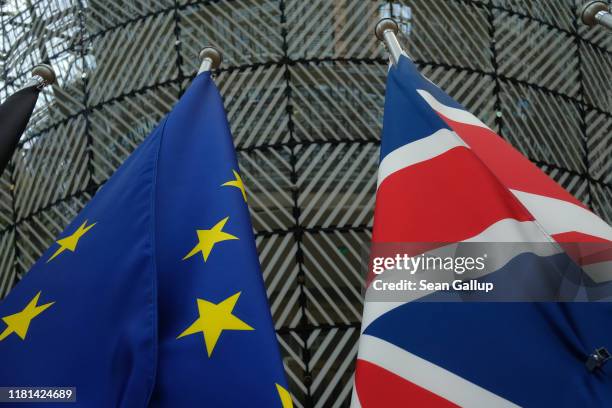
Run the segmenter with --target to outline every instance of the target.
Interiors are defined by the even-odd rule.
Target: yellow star
[[[275,383],[281,401],[282,407],[283,408],[293,408],[293,405],[290,393],[283,387],[277,383]]]
[[[205,262],[206,262],[215,244],[228,240],[237,240],[239,238],[223,231],[222,230],[229,218],[228,216],[220,221],[209,230],[197,230],[197,232],[199,243],[182,259],[185,260],[200,252],[202,253]]]
[[[38,300],[41,294],[40,290],[38,293],[21,312],[3,317],[2,320],[8,325],[0,335],[0,341],[2,341],[12,333],[16,333],[24,341],[32,319],[54,304],[55,302],[47,303],[43,305],[37,306]]]
[[[222,184],[222,186],[230,186],[238,188],[241,192],[243,196],[245,203],[247,200],[246,194],[243,182],[238,172],[232,169],[235,179]]]
[[[61,246],[56,250],[56,252],[47,260],[47,264],[49,262],[66,250],[74,252],[81,237],[91,229],[96,223],[87,226],[87,219],[74,233],[55,242]]]
[[[199,314],[199,318],[177,337],[176,339],[189,335],[201,332],[203,333],[206,348],[209,357],[210,357],[221,334],[225,330],[249,331],[254,329],[234,315],[233,316],[232,312],[241,293],[239,292],[217,304],[198,298],[197,302]]]

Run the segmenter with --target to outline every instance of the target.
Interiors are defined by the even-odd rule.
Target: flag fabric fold
[[[40,90],[36,86],[28,86],[19,90],[15,93],[7,98],[0,106],[0,176],[10,160],[22,134],[25,130],[36,104]]]
[[[446,243],[471,242],[523,242],[548,243],[558,247],[563,257],[570,256],[584,271],[589,282],[604,285],[612,279],[612,228],[558,185],[490,129],[421,74],[409,58],[402,56],[398,64],[390,68],[388,76],[373,233],[373,245],[389,243],[432,243],[432,247]],[[370,287],[366,293],[362,330],[356,367],[352,406],[366,408],[395,406],[462,407],[512,407],[517,406],[598,407],[612,404],[612,365],[606,365],[591,373],[584,364],[597,347],[612,349],[612,326],[604,323],[612,319],[612,303],[485,303],[385,302],[369,301]],[[541,272],[547,256],[523,251],[505,255],[508,260],[503,273],[527,266],[533,275]],[[572,245],[573,251],[563,252],[564,244]],[[585,243],[600,244],[595,251]]]
[[[291,404],[259,264],[244,188],[221,98],[209,72],[199,74],[173,110],[123,164],[0,305],[0,384],[4,386],[76,387],[77,406],[98,407],[139,407],[246,406],[287,407]]]

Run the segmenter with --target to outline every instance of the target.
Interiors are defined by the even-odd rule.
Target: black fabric
[[[39,91],[34,85],[20,90],[8,98],[5,102],[0,105],[0,177],[10,160],[19,140],[27,125],[36,103]]]

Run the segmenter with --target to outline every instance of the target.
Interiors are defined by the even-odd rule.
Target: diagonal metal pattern
[[[525,155],[533,159],[548,163],[553,163],[570,170],[583,173],[586,169],[584,160],[586,152],[582,133],[583,123],[579,106],[565,100],[558,96],[538,92],[529,86],[502,81],[501,86],[502,117],[504,124],[502,135]]]
[[[543,25],[553,26],[563,30],[569,31],[573,30],[575,15],[573,8],[575,3],[580,3],[580,0],[557,0],[553,2],[549,1],[533,0],[489,0],[492,5],[508,10],[514,14],[521,16],[528,16],[533,20]]]
[[[300,150],[296,167],[300,192],[297,203],[300,208],[300,225],[309,228],[317,227],[328,228],[333,227],[338,228],[355,227],[371,224],[371,211],[373,206],[376,189],[376,175],[378,163],[378,145],[372,142],[364,143],[353,143],[341,142],[337,144],[332,143],[312,144]]]
[[[489,33],[490,27],[487,7],[479,2],[442,1],[415,0],[402,2],[391,2],[393,17],[411,22],[403,34],[407,52],[416,60],[431,61],[489,72],[493,69],[492,65]],[[405,15],[412,15],[409,20]]]
[[[1,293],[7,293],[17,281],[17,269],[14,264],[15,262],[15,236],[14,231],[10,230],[3,233],[0,237],[0,253],[1,259],[0,264],[1,270],[5,272],[0,275],[0,289]]]
[[[89,159],[87,142],[83,135],[85,131],[85,122],[82,118],[78,118],[73,121],[62,125],[24,143],[13,158],[14,167],[15,193],[15,208],[18,218],[23,218],[37,211],[51,203],[81,191],[86,188],[91,176],[88,170]]]
[[[288,87],[285,78],[285,70],[280,65],[251,67],[239,70],[220,72],[216,79],[217,84],[224,98],[228,119],[232,127],[235,145],[241,149],[246,149],[260,146],[285,144],[290,140],[289,119],[287,114],[288,104],[286,93]]]
[[[215,76],[226,106],[247,191],[264,276],[283,360],[296,407],[348,407],[361,313],[362,260],[370,239],[387,65],[386,52],[373,36],[374,23],[381,17],[394,17],[400,25],[403,45],[425,74],[535,162],[538,166],[608,221],[612,221],[612,61],[612,36],[599,28],[590,30],[574,21],[575,12],[582,0],[539,1],[535,0],[192,0],[4,0],[0,4],[0,99],[4,99],[27,81],[32,66],[45,60],[58,71],[58,86],[45,89],[9,169],[0,178],[0,298],[4,297],[87,201],[166,114],[192,80],[199,63],[197,55],[204,44],[214,44],[224,51],[224,63]]]
[[[580,88],[577,52],[577,47],[571,34],[563,31],[540,24],[536,21],[525,19],[505,11],[494,12],[495,18],[494,22],[496,37],[495,45],[499,74],[508,77],[535,84],[571,96],[576,96]]]
[[[12,224],[14,215],[13,206],[14,185],[11,180],[9,171],[6,171],[0,178],[0,229],[7,229]]]
[[[176,83],[157,87],[153,90],[146,89],[120,99],[103,104],[100,108],[93,111],[88,117],[89,126],[86,132],[90,134],[91,144],[89,161],[94,183],[101,184],[109,178],[117,167],[121,164],[138,145],[157,125],[177,100],[178,88]],[[108,121],[108,117],[113,117],[114,121]]]
[[[612,224],[612,188],[608,185],[604,185],[596,183],[591,188],[592,193],[591,194],[592,199],[591,203],[593,208],[601,214],[603,214],[603,217],[607,222]]]
[[[102,32],[113,30],[126,23],[134,21],[163,10],[171,10],[175,5],[174,0],[116,0],[111,2],[99,1],[94,1],[90,3],[88,7],[83,10],[85,15],[83,23],[86,34],[98,34]]]
[[[176,21],[180,44],[180,55],[186,74],[193,74],[199,65],[198,54],[204,43],[216,46],[223,50],[224,66],[239,66],[280,60],[283,54],[283,39],[281,27],[281,1],[244,0],[242,1],[213,1],[187,2],[187,6],[180,11]]]
[[[612,185],[612,160],[609,159],[612,155],[612,122],[612,117],[603,115],[596,111],[588,111],[585,116],[586,124],[588,161],[590,176],[599,181],[607,185]]]
[[[580,47],[581,59],[589,61],[581,66],[581,74],[583,79],[584,89],[584,102],[585,102],[608,113],[612,111],[612,89],[610,89],[610,73],[612,70],[612,51],[593,46],[592,44],[585,44]]]
[[[373,141],[379,139],[382,114],[383,100],[381,90],[384,86],[386,71],[384,65],[347,62],[325,62],[302,64],[289,68],[291,93],[293,107],[292,111],[293,133],[298,141]]]
[[[288,44],[287,55],[293,59],[350,58],[369,58],[382,57],[382,52],[374,36],[370,35],[373,26],[379,18],[379,9],[381,2],[356,0],[340,0],[336,1],[316,0],[306,2],[299,0],[289,0],[285,2],[286,24],[287,33],[286,38]],[[368,27],[370,32],[364,33],[364,27]]]
[[[90,106],[95,106],[114,97],[139,89],[149,87],[154,84],[167,81],[177,75],[177,64],[168,64],[168,61],[174,61],[175,49],[166,45],[174,43],[174,19],[172,13],[168,12],[141,19],[131,24],[105,33],[90,40],[91,54],[90,63],[91,74],[88,78],[88,102]],[[100,58],[95,51],[113,49],[112,58]]]

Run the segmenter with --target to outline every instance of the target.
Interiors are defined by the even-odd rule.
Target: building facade
[[[193,78],[199,64],[198,51],[209,43],[222,49],[225,59],[215,78],[223,95],[248,193],[261,261],[285,366],[297,407],[347,407],[360,324],[362,275],[361,260],[370,238],[387,64],[387,53],[374,36],[374,24],[382,17],[394,17],[402,29],[400,40],[422,71],[608,222],[612,217],[612,36],[599,28],[589,30],[574,19],[581,0],[308,0],[1,0],[0,101],[26,83],[32,66],[44,60],[54,66],[59,76],[58,84],[43,91],[31,122],[10,165],[0,180],[0,298],[4,297],[81,208],[170,109]]]

